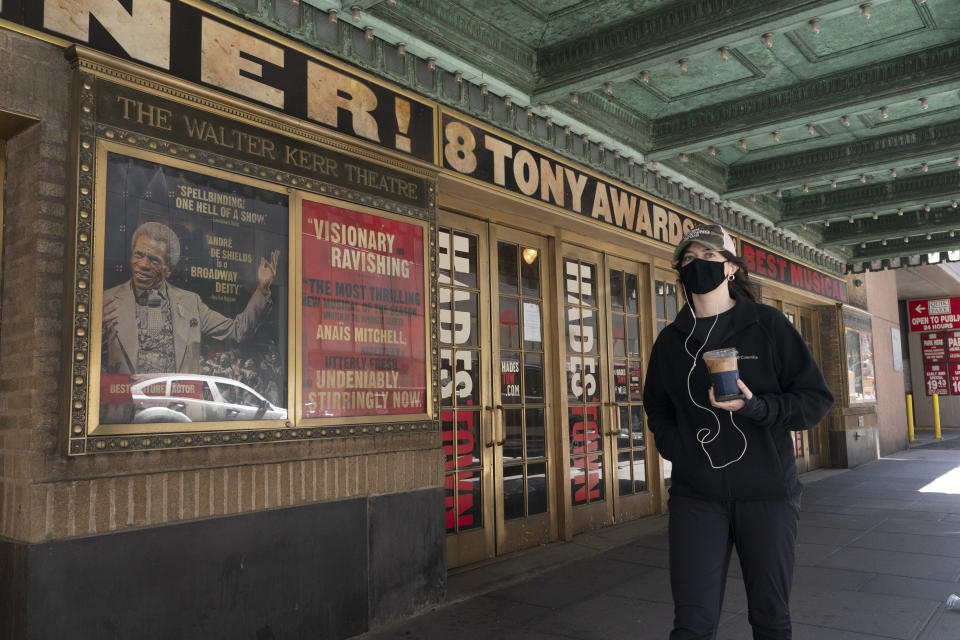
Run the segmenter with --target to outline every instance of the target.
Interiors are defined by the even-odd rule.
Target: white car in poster
[[[210,422],[244,420],[282,420],[287,418],[287,410],[276,406],[248,386],[238,381],[226,378],[201,375],[174,374],[153,376],[132,385],[130,389],[132,400],[137,412],[134,417],[134,423],[171,422]]]

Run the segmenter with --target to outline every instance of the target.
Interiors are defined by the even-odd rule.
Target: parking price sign
[[[948,373],[946,364],[929,364],[924,366],[926,391],[928,396],[936,395],[944,395],[948,393]]]

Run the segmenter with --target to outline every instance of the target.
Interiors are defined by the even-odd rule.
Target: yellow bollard
[[[938,397],[938,393],[932,396],[933,407],[934,427],[934,436],[935,440],[942,440],[940,417]]]
[[[911,444],[915,441],[914,420],[913,409],[912,394],[907,393],[906,396],[907,411],[908,427],[908,440]]]

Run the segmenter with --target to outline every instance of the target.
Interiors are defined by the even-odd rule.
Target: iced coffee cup
[[[726,401],[745,398],[737,385],[738,374],[738,352],[736,348],[723,348],[704,353],[702,357],[710,374],[716,401]]]

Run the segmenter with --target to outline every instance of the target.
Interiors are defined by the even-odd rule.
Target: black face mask
[[[680,268],[680,278],[687,292],[693,294],[706,294],[717,288],[726,278],[724,270],[724,262],[711,261],[697,258]]]

